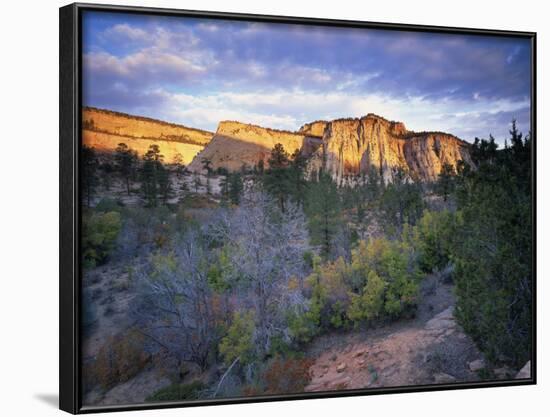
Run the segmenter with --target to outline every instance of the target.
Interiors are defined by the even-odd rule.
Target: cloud
[[[134,27],[126,23],[117,24],[107,29],[104,33],[105,36],[110,39],[122,40],[125,39],[133,41],[149,41],[150,39],[148,32],[140,28]]]
[[[171,120],[213,130],[220,119],[234,119],[292,130],[313,119],[358,116],[371,112],[406,123],[410,129],[448,131],[468,139],[493,133],[505,137],[508,118],[517,118],[524,130],[528,130],[530,90],[530,47],[527,41],[511,38],[370,30],[198,19],[184,19],[117,14],[101,20],[102,13],[93,13],[84,17],[85,48],[84,63],[84,103]]]
[[[172,82],[179,83],[195,80],[200,74],[205,72],[208,64],[203,61],[202,57],[182,56],[168,53],[155,48],[149,48],[135,53],[120,57],[103,52],[91,52],[83,56],[85,83],[89,88],[94,89],[106,84],[122,84],[135,89]]]
[[[508,64],[512,64],[517,56],[520,54],[521,50],[522,49],[516,46],[512,50],[509,54],[506,59],[506,61]]]
[[[175,55],[190,57],[209,56],[209,60],[201,60],[206,66],[202,81],[260,86],[267,81],[274,87],[292,86],[303,88],[337,87],[344,79],[356,88],[369,88],[369,92],[381,91],[402,94],[446,95],[453,86],[453,95],[461,97],[479,91],[494,98],[512,95],[520,96],[528,93],[530,80],[520,76],[517,70],[506,64],[512,55],[525,70],[528,66],[526,55],[528,44],[494,38],[421,33],[333,28],[316,28],[311,26],[199,20],[164,21],[160,18],[142,24],[118,23],[103,30],[99,36],[129,48],[136,39],[143,43],[143,47],[161,51],[166,58]],[[368,78],[368,74],[377,74],[376,84],[357,81]]]

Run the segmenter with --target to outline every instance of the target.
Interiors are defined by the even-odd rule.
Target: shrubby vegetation
[[[531,259],[530,142],[512,128],[511,145],[499,151],[493,141],[477,140],[471,148],[475,166],[445,167],[435,185],[416,184],[404,171],[394,171],[394,182],[386,185],[376,169],[353,178],[354,187],[337,187],[328,172],[305,173],[306,165],[299,153],[289,155],[280,144],[273,148],[267,167],[260,163],[253,169],[240,172],[213,172],[209,160],[203,160],[207,178],[195,177],[196,190],[185,190],[185,197],[171,203],[171,175],[185,175],[184,171],[167,169],[159,150],[153,146],[139,162],[130,147],[118,146],[116,172],[128,193],[134,193],[132,184],[139,181],[142,206],[125,206],[107,198],[93,205],[97,182],[89,180],[83,198],[90,206],[83,215],[83,257],[88,269],[109,262],[132,266],[130,290],[134,296],[130,314],[135,333],[120,335],[98,354],[93,365],[94,383],[106,389],[130,378],[147,365],[166,370],[173,384],[149,396],[150,401],[233,395],[259,395],[302,391],[309,381],[309,359],[303,356],[306,345],[319,335],[335,330],[362,329],[414,316],[424,275],[437,271],[452,271],[457,297],[456,316],[490,361],[520,366],[529,358],[531,346]],[[213,195],[210,181],[220,175],[220,195]],[[434,208],[427,201],[436,191],[441,204]],[[97,156],[85,150],[92,171]],[[91,309],[87,322],[94,323],[94,313]]]
[[[104,263],[113,249],[117,238],[121,228],[121,220],[120,213],[115,211],[103,212],[99,211],[92,213],[84,213],[83,218],[82,245],[82,252],[85,267],[92,267]]]
[[[195,400],[200,398],[200,392],[206,388],[202,382],[198,381],[187,384],[173,384],[167,387],[163,388],[146,398],[146,402],[159,402],[172,401]]]
[[[310,309],[301,317],[293,317],[292,328],[293,333],[299,340],[307,341],[317,334],[332,328],[348,327],[352,324],[356,326],[363,324],[373,324],[385,320],[395,319],[413,310],[417,300],[420,275],[417,270],[414,255],[406,243],[379,238],[369,242],[361,241],[351,254],[351,262],[347,262],[341,257],[334,261],[322,264],[318,257],[312,272],[306,280],[306,289],[310,294]]]
[[[461,227],[463,222],[461,213],[452,212],[448,210],[436,211],[431,211],[425,210],[417,225],[412,230],[412,238],[411,243],[415,248],[418,254],[419,267],[425,272],[430,272],[434,270],[442,270],[449,265],[456,242],[456,236]]]
[[[297,358],[283,358],[277,355],[267,363],[262,373],[258,383],[254,386],[249,386],[245,387],[244,392],[248,395],[288,394],[302,392],[309,382],[311,378],[309,373],[309,369],[313,362],[311,359]]]
[[[150,360],[150,355],[144,350],[144,340],[142,335],[137,331],[132,329],[127,332],[109,338],[100,350],[96,357],[92,367],[89,367],[88,377],[105,389],[110,388],[120,383],[127,381],[141,371]]]

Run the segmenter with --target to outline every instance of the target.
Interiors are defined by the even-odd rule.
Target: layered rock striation
[[[102,152],[113,152],[120,143],[124,143],[137,152],[140,156],[146,153],[150,145],[157,143],[166,163],[171,163],[176,156],[180,155],[184,164],[190,163],[197,153],[199,153],[212,138],[213,133],[180,125],[143,117],[89,107],[85,107],[82,112],[82,143]]]

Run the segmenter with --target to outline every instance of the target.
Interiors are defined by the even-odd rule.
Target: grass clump
[[[188,384],[172,384],[157,391],[145,399],[148,402],[175,401],[180,400],[197,400],[200,396],[200,392],[206,387],[201,381],[194,381]]]

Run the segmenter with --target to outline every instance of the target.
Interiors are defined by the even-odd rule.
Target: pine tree
[[[159,191],[164,204],[168,204],[167,203],[172,194],[172,188],[170,178],[170,172],[161,164],[159,167],[158,175],[158,179]]]
[[[329,174],[320,172],[318,182],[311,183],[308,190],[306,200],[306,212],[308,216],[310,233],[312,243],[321,246],[321,253],[324,258],[328,259],[332,252],[335,238],[341,225],[341,203],[337,188]]]
[[[201,161],[203,168],[207,172],[206,177],[206,192],[209,196],[211,193],[211,185],[210,181],[211,177],[213,171],[211,166],[212,162],[211,160],[207,158],[203,158]]]
[[[471,152],[475,158],[476,170],[459,170],[456,197],[461,216],[465,226],[458,230],[452,248],[452,256],[455,266],[454,279],[456,284],[457,304],[456,315],[459,322],[476,342],[490,362],[506,362],[512,366],[521,367],[531,358],[532,300],[532,267],[531,166],[530,137],[523,139],[513,122],[510,134],[510,146],[499,151],[493,139],[485,140],[475,140]]]
[[[512,119],[512,126],[510,132],[509,130],[511,143],[512,148],[514,147],[518,148],[522,148],[524,144],[523,139],[523,134],[518,131],[517,126],[515,118],[513,121]]]
[[[379,198],[384,189],[384,185],[379,171],[375,166],[370,166],[367,171],[365,181],[366,179],[365,190],[365,197],[368,202],[376,200]]]
[[[137,152],[128,147],[125,143],[119,143],[115,151],[115,157],[116,167],[118,171],[124,180],[126,185],[127,193],[129,196],[131,192],[130,181],[134,176],[138,161],[138,157]]]
[[[290,159],[282,144],[278,143],[273,147],[269,161],[269,168],[265,173],[263,180],[265,189],[275,198],[281,211],[284,213],[286,201],[291,191],[291,178],[289,169]]]
[[[386,186],[380,200],[380,208],[383,214],[383,222],[387,233],[394,236],[399,236],[405,223],[413,224],[421,217],[424,205],[422,197],[422,190],[420,184],[410,181],[405,172],[401,168],[394,170],[393,177],[393,182]]]
[[[82,180],[83,196],[85,197],[87,206],[90,207],[93,196],[95,193],[99,180],[97,171],[99,164],[95,151],[93,148],[83,145],[81,153],[82,167]]]
[[[442,196],[444,201],[446,202],[449,196],[452,192],[454,187],[454,179],[455,171],[454,167],[450,164],[444,163],[438,177],[437,187],[438,193]]]
[[[180,153],[176,153],[173,158],[173,164],[175,167],[176,175],[178,179],[179,179],[185,170],[185,166],[183,163],[183,157]]]
[[[243,183],[242,178],[240,173],[232,173],[229,177],[228,193],[230,201],[237,206],[240,202],[241,196],[243,189]]]
[[[303,204],[307,185],[305,178],[304,172],[307,164],[307,159],[304,157],[299,149],[295,149],[297,150],[292,154],[289,170],[290,181],[291,193],[294,200],[300,204]]]
[[[142,192],[149,206],[154,207],[158,206],[159,181],[162,181],[161,177],[165,174],[161,173],[164,169],[162,164],[164,157],[160,152],[159,146],[152,143],[143,158],[143,163],[141,175],[142,183]]]
[[[115,170],[113,166],[109,161],[105,161],[99,165],[100,170],[101,174],[101,182],[105,190],[108,191],[111,189],[113,174]]]

